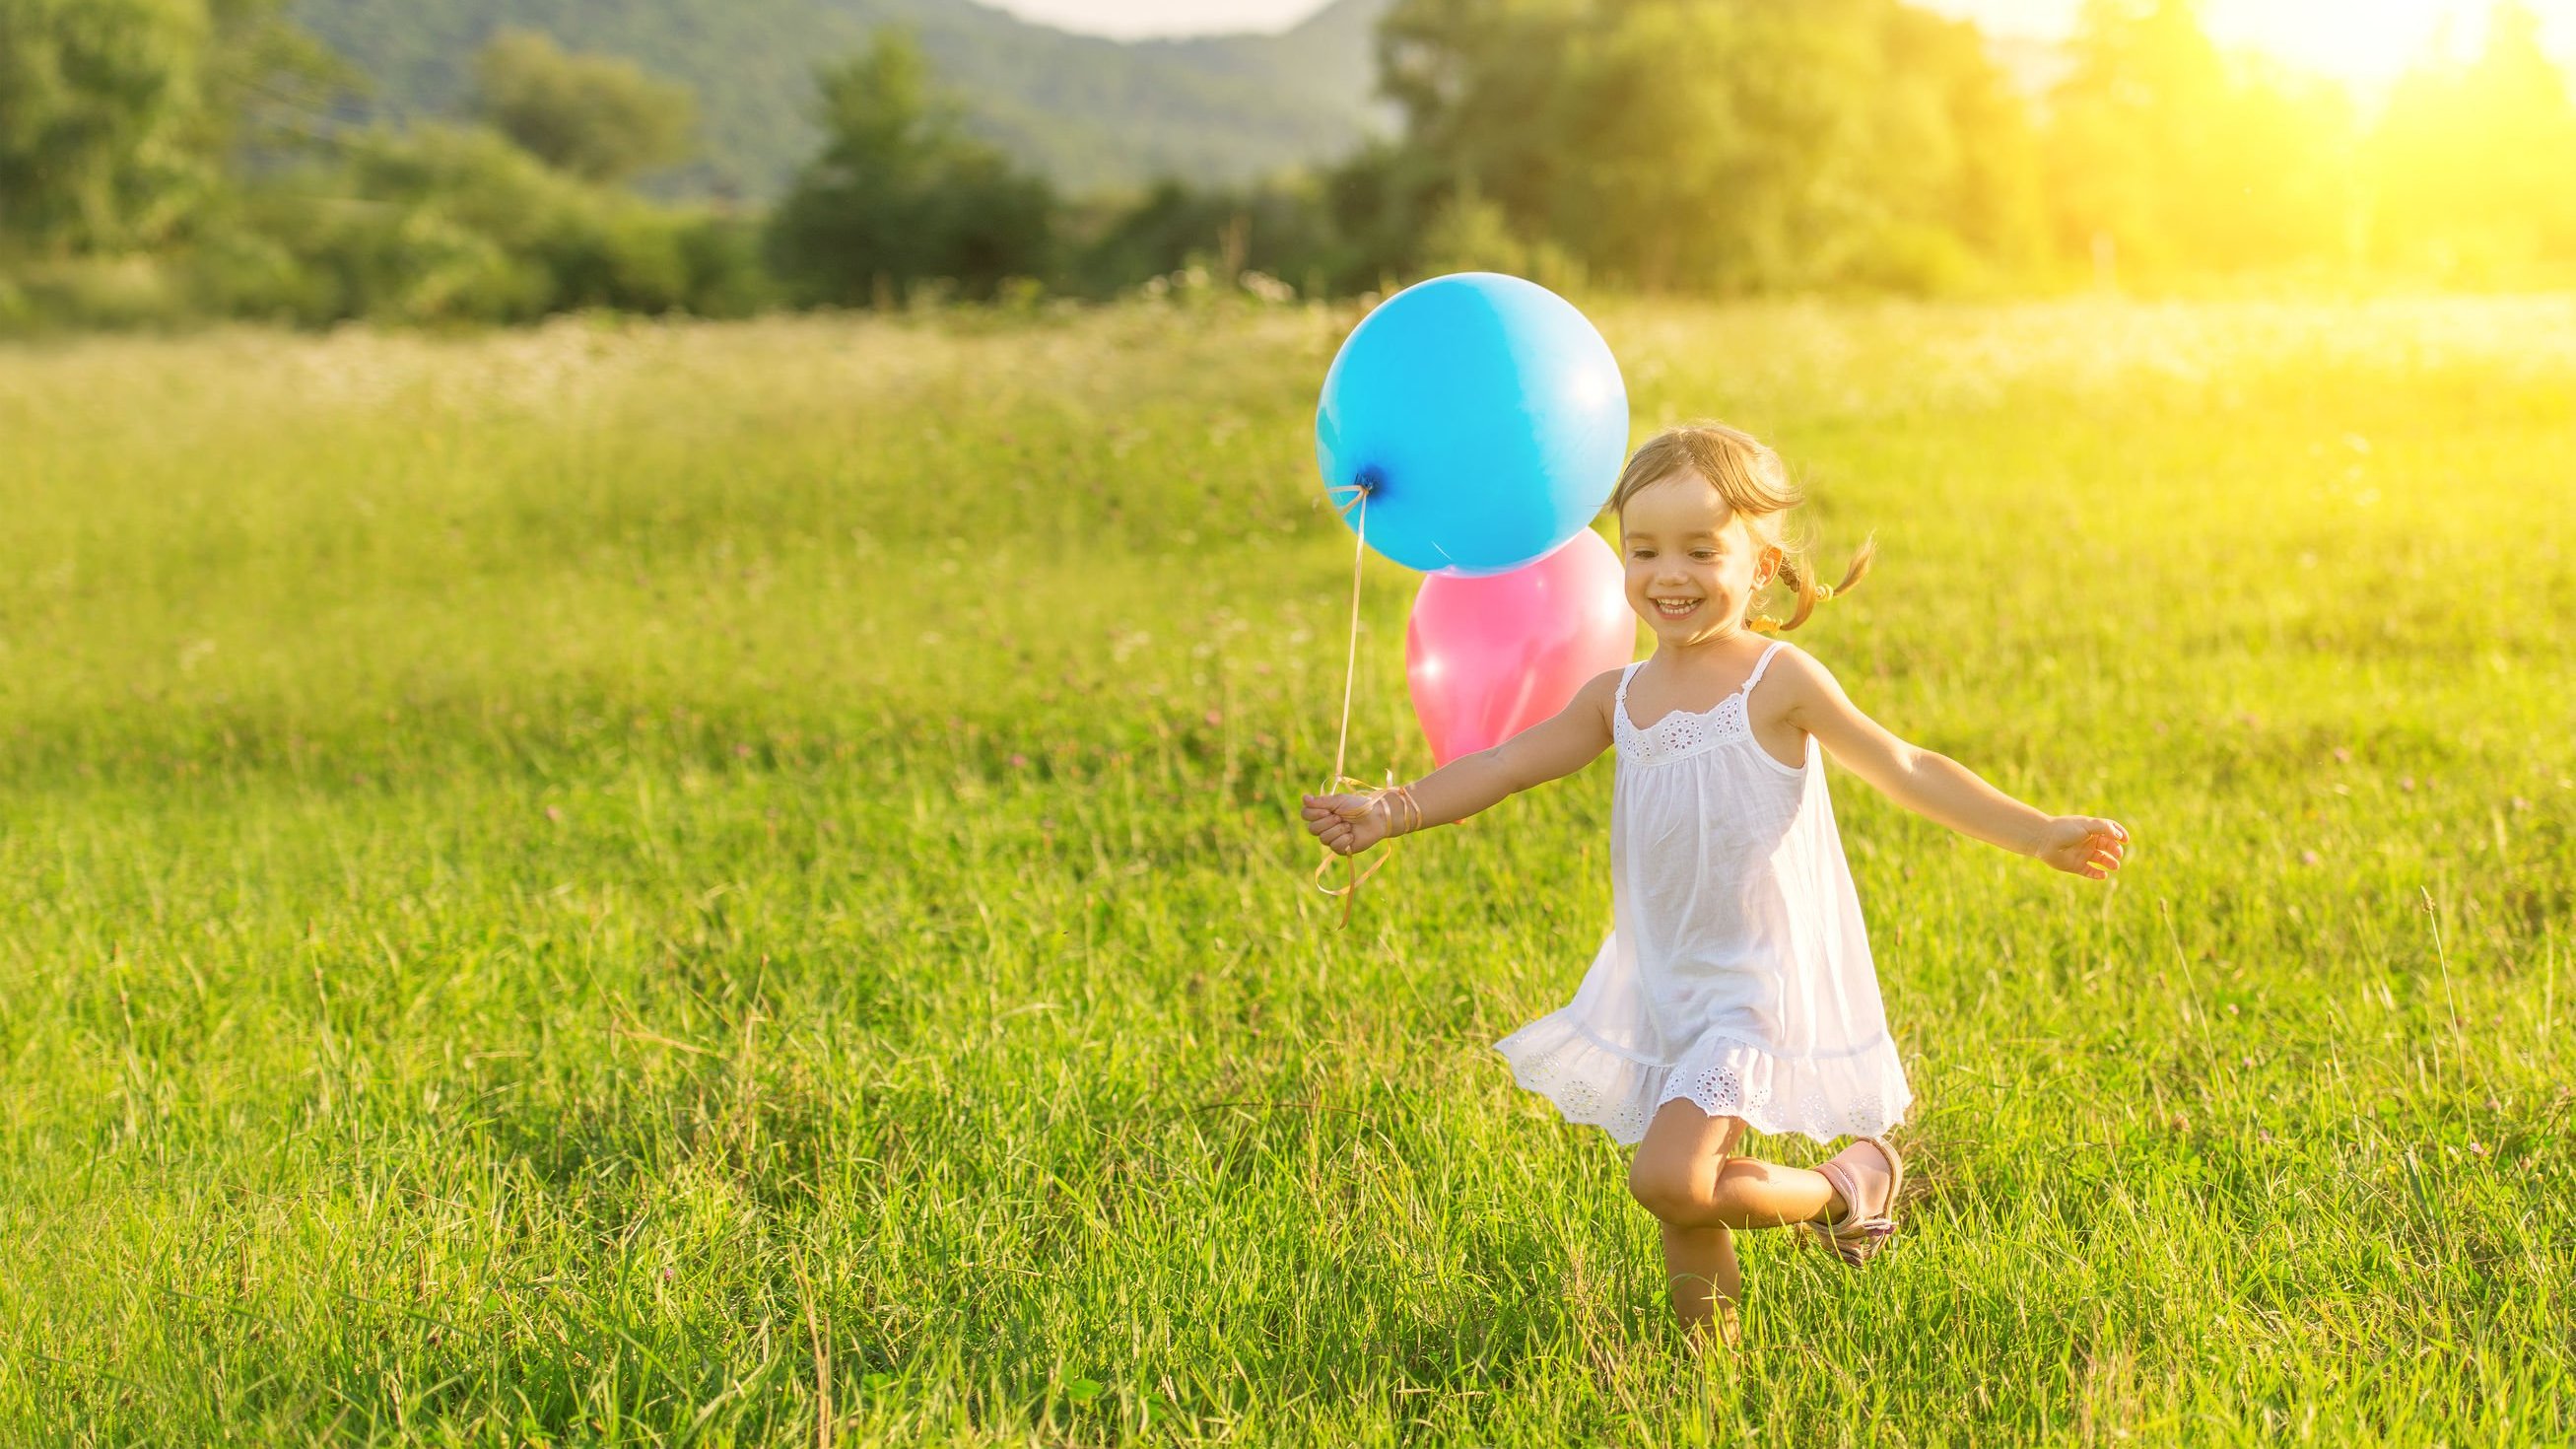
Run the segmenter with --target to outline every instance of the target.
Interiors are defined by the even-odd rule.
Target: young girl
[[[1706,424],[1667,430],[1636,451],[1615,487],[1629,604],[1656,636],[1650,659],[1595,678],[1554,718],[1385,794],[1305,796],[1308,830],[1346,856],[1391,836],[1470,817],[1509,794],[1575,772],[1614,744],[1619,758],[1611,821],[1613,927],[1571,1003],[1497,1043],[1521,1085],[1550,1097],[1569,1121],[1597,1124],[1637,1150],[1628,1176],[1632,1195],[1659,1220],[1673,1308],[1685,1325],[1730,1331],[1741,1283],[1732,1230],[1789,1226],[1807,1228],[1849,1264],[1863,1263],[1890,1235],[1904,1164],[1881,1135],[1901,1120],[1912,1098],[1885,1022],[1861,913],[1835,828],[1818,746],[1896,802],[1947,827],[2093,880],[2121,867],[2128,835],[2108,818],[2043,815],[1950,760],[1902,741],[1857,709],[1817,659],[1759,632],[1793,628],[1867,572],[1864,548],[1837,589],[1820,585],[1782,527],[1802,496],[1773,450],[1732,427]],[[1735,1155],[1744,1130],[1857,1140],[1811,1170]],[[1796,599],[1786,621],[1755,615],[1756,601],[1776,583]]]

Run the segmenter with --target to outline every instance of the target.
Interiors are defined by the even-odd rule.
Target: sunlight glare
[[[2284,65],[2342,81],[2363,93],[2384,92],[2414,66],[2428,59],[2467,60],[2482,48],[2493,0],[2197,0],[2196,9],[2207,32],[2225,49],[2264,55]],[[2000,36],[2059,41],[2074,33],[2085,0],[1912,0],[1942,13],[1972,21]],[[2576,0],[2520,0],[2540,18],[2543,45],[2564,66],[2576,65]]]
[[[2390,82],[2437,48],[2457,53],[2469,51],[2484,31],[2486,0],[2219,0],[2205,11],[2209,31],[2221,44],[2261,49],[2288,64],[2350,82],[2372,87]]]

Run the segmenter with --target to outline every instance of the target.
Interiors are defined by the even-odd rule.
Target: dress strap
[[[1786,641],[1773,641],[1758,659],[1755,667],[1738,691],[1747,696],[1763,676],[1774,656],[1784,645]]]
[[[1615,697],[1618,704],[1624,707],[1626,691],[1631,677],[1644,661],[1640,660],[1631,663],[1622,670]]]

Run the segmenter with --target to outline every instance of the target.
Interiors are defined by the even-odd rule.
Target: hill
[[[1054,30],[963,0],[558,0],[295,0],[295,19],[351,61],[372,83],[361,117],[409,120],[455,113],[470,96],[472,56],[494,30],[512,25],[546,32],[568,48],[620,55],[695,87],[701,110],[702,159],[663,181],[663,189],[762,198],[777,192],[815,143],[807,115],[815,64],[859,49],[880,24],[907,25],[973,114],[977,128],[1075,191],[1129,186],[1164,174],[1219,182],[1337,156],[1358,141],[1373,121],[1371,33],[1388,0],[1340,0],[1289,33],[1126,43]]]

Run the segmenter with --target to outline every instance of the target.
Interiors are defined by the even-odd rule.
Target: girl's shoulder
[[[1618,694],[1627,678],[1644,661],[1637,661],[1595,674],[1584,682],[1576,692],[1572,702],[1590,704],[1606,712],[1614,705]]]
[[[1795,708],[1801,702],[1840,693],[1840,686],[1831,669],[1821,660],[1797,644],[1781,638],[1771,646],[1757,686],[1751,692],[1757,706],[1767,705],[1774,712]]]
[[[1786,680],[1792,678],[1832,678],[1831,671],[1825,663],[1795,642],[1776,636],[1766,650],[1767,662],[1762,667],[1764,680]]]

